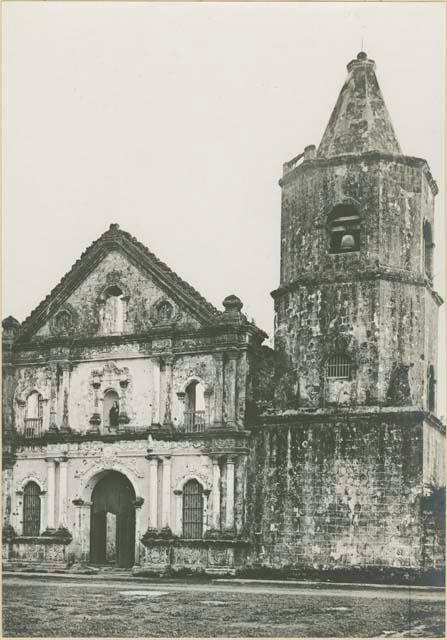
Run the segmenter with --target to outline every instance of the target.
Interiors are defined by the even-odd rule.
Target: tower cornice
[[[373,151],[360,154],[347,154],[329,158],[318,158],[312,159],[299,163],[304,154],[302,154],[283,164],[283,175],[278,184],[282,187],[293,181],[296,176],[303,172],[325,167],[336,166],[359,163],[373,163],[382,161],[391,162],[408,166],[422,169],[432,192],[435,197],[438,192],[438,187],[436,182],[431,173],[428,163],[425,159],[419,157]]]
[[[442,298],[432,287],[429,280],[424,276],[400,269],[380,265],[373,268],[366,268],[356,271],[338,271],[318,272],[312,271],[303,273],[297,278],[290,282],[281,284],[278,288],[271,292],[271,296],[276,300],[287,293],[295,290],[302,286],[338,283],[349,283],[363,281],[374,281],[381,280],[399,282],[403,284],[409,284],[426,288],[438,306],[441,306],[444,302]]]

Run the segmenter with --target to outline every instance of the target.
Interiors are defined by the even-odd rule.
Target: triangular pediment
[[[135,238],[115,225],[111,225],[109,229],[87,249],[60,282],[26,319],[21,328],[21,338],[28,340],[33,336],[40,338],[65,335],[78,335],[91,336],[112,333],[132,334],[145,332],[155,327],[165,327],[187,325],[197,328],[214,324],[223,315],[190,285],[182,279]],[[119,331],[115,331],[117,314],[122,314]]]

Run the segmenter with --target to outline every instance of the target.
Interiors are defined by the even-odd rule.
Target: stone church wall
[[[422,453],[422,424],[409,417],[363,419],[353,416],[321,422],[315,417],[307,421],[303,417],[298,424],[289,417],[289,426],[263,426],[256,434],[249,474],[248,518],[253,524],[256,550],[251,559],[252,563],[275,568],[303,568],[326,569],[357,567],[419,567],[422,562],[420,504],[423,486]]]
[[[100,334],[100,313],[98,301],[104,289],[109,285],[116,284],[123,288],[127,301],[127,311],[124,329],[126,333],[137,333],[144,332],[155,324],[154,317],[155,306],[163,300],[169,301],[174,308],[175,313],[180,311],[175,303],[153,282],[139,269],[128,261],[120,252],[115,250],[106,255],[96,268],[67,299],[64,304],[73,313],[74,327],[74,332],[86,336]],[[183,310],[177,319],[183,324],[188,324],[196,328],[200,325],[194,317]],[[47,322],[37,333],[37,337],[47,337],[51,335],[51,322]]]

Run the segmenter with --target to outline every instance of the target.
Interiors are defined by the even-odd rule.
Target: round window
[[[173,317],[174,311],[173,307],[171,303],[167,301],[163,301],[158,305],[157,312],[157,318],[159,322],[166,322],[170,321]]]
[[[71,314],[67,311],[63,311],[59,312],[56,316],[54,320],[54,329],[57,334],[68,334],[71,330],[73,324]]]

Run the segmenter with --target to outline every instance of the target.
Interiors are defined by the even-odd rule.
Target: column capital
[[[237,454],[231,454],[226,456],[226,462],[227,466],[229,464],[233,465],[236,463],[237,459]]]
[[[172,366],[174,363],[175,358],[174,354],[164,354],[163,356],[162,354],[162,359],[165,366]]]
[[[230,359],[237,360],[240,354],[240,350],[238,348],[234,347],[229,347],[225,352],[226,356]]]
[[[72,501],[73,504],[78,507],[84,507],[89,508],[91,507],[93,503],[89,501],[84,501],[83,499],[79,498],[77,499],[72,500]]]
[[[163,454],[162,459],[164,461],[170,461],[172,457],[171,454]]]
[[[156,454],[148,453],[145,457],[149,462],[153,464],[154,463],[158,464],[159,460],[160,462],[160,457]]]
[[[222,351],[217,351],[213,353],[213,358],[218,362],[223,362],[224,356],[224,352]]]
[[[137,496],[135,500],[133,502],[133,506],[134,504],[135,508],[141,508],[144,502],[144,498],[140,496]]]

